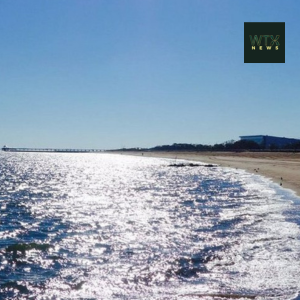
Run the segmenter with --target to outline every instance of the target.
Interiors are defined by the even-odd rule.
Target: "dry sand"
[[[141,153],[143,152],[115,152],[114,153],[152,157],[172,158],[200,161],[205,163],[216,164],[222,167],[229,167],[243,169],[249,172],[264,176],[270,179],[284,188],[292,189],[299,197],[300,195],[300,153],[282,152],[147,152]]]

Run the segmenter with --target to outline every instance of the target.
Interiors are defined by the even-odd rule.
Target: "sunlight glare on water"
[[[0,295],[11,299],[118,299],[192,299],[222,297],[230,298],[289,299],[296,297],[300,287],[298,280],[300,273],[299,257],[300,253],[299,229],[294,212],[298,201],[296,197],[276,187],[266,179],[237,170],[203,166],[174,168],[169,166],[171,160],[106,154],[0,153],[0,201],[1,213],[0,236]]]

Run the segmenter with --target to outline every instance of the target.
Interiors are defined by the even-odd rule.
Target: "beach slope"
[[[123,151],[112,152],[127,155],[132,155],[152,157],[156,157],[176,159],[183,159],[196,161],[200,161],[205,163],[216,164],[222,167],[228,167],[247,170],[246,171],[267,177],[284,188],[292,189],[300,197],[300,153],[288,152],[165,152],[161,151],[157,152]]]

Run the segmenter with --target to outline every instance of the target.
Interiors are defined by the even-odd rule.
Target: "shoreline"
[[[239,169],[242,169],[250,173],[263,176],[270,179],[273,182],[278,184],[283,188],[289,189],[295,192],[296,196],[300,197],[300,153],[286,152],[187,152],[183,151],[179,152],[175,151],[174,152],[160,151],[155,152],[127,151],[115,151],[111,153],[144,157],[154,157],[161,158],[182,159],[202,162],[204,163],[215,164],[221,167],[227,167]]]

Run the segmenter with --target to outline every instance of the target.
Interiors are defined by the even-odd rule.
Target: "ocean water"
[[[283,189],[264,178],[234,169],[204,166],[175,168],[168,166],[173,160],[106,154],[2,153],[0,160],[0,299],[187,299],[296,299],[300,290],[300,213],[299,200],[293,193]]]

